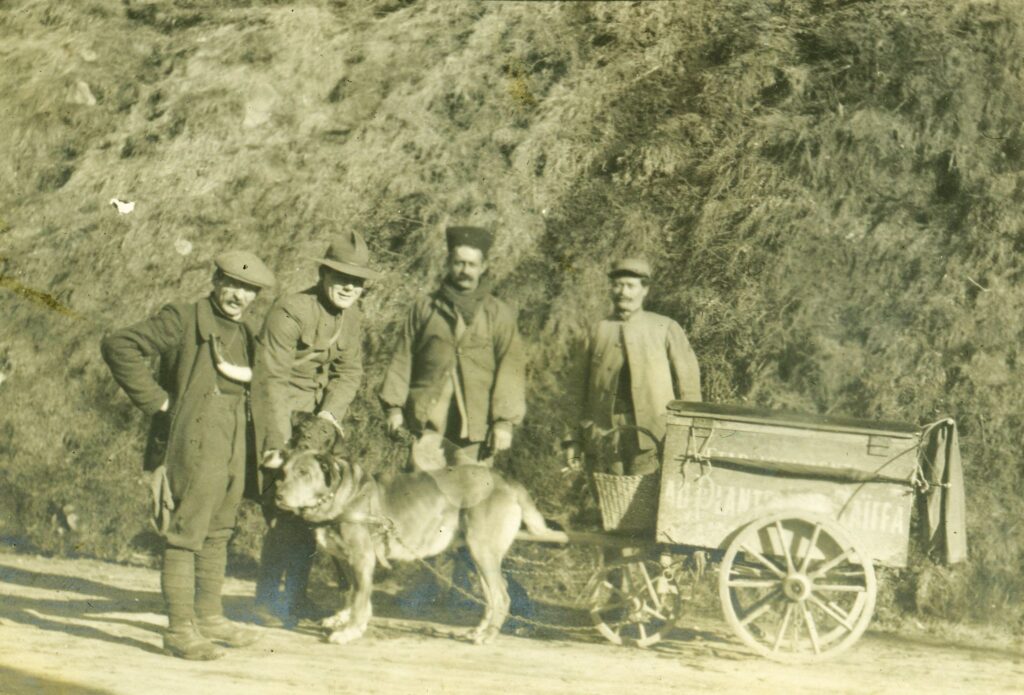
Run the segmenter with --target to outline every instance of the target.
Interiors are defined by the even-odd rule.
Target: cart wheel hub
[[[631,604],[628,614],[630,622],[636,623],[639,622],[643,622],[645,618],[643,610],[643,603],[635,598],[631,600]]]
[[[811,593],[811,582],[807,576],[802,574],[793,574],[786,577],[783,581],[782,587],[785,595],[790,601],[801,601],[806,599]]]

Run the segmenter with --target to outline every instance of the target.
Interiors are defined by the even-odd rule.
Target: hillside
[[[1024,474],[1018,447],[1024,436],[1019,348],[1024,331],[1024,178],[1024,6],[1008,2],[762,0],[626,3],[248,1],[6,0],[0,6],[0,374],[0,533],[48,550],[122,559],[150,549],[140,457],[144,422],[112,382],[98,355],[98,339],[109,329],[144,317],[169,300],[205,293],[213,255],[226,247],[248,247],[269,261],[288,291],[306,286],[333,230],[354,227],[363,231],[385,276],[365,299],[367,385],[354,409],[350,430],[364,457],[387,467],[400,456],[398,443],[386,441],[375,398],[396,322],[413,296],[435,285],[444,251],[441,231],[447,222],[482,223],[499,230],[493,265],[499,294],[517,305],[531,354],[530,413],[510,465],[551,510],[566,504],[555,452],[562,423],[560,379],[573,338],[605,309],[605,263],[620,251],[647,253],[657,265],[652,308],[684,323],[703,366],[706,400],[925,423],[950,415],[959,422],[968,483],[971,563],[952,571],[923,564],[895,578],[893,600],[901,609],[958,620],[988,620],[1024,628]],[[250,558],[259,528],[251,517],[238,552]],[[80,530],[61,534],[67,504],[75,507]],[[108,204],[114,197],[137,203],[127,216]]]

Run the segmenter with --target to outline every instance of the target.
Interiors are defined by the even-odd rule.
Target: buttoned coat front
[[[484,442],[491,426],[497,423],[520,424],[525,414],[525,358],[514,312],[508,305],[491,295],[483,298],[474,318],[457,337],[458,317],[452,307],[436,293],[417,300],[403,325],[398,344],[381,389],[380,398],[385,406],[404,408],[411,430],[422,433],[448,389],[453,369],[457,369],[463,399],[469,441]]]
[[[648,429],[659,439],[663,438],[666,430],[666,407],[672,399],[701,401],[699,365],[685,332],[673,319],[651,312],[638,311],[624,321],[611,317],[596,323],[586,340],[578,358],[570,389],[571,406],[577,417],[576,424],[584,427],[591,424],[602,430],[611,429],[620,372],[626,359],[629,365],[632,404],[637,426]],[[645,439],[642,435],[639,442],[646,448]]]
[[[361,316],[357,305],[340,312],[328,306],[318,286],[286,296],[277,300],[267,314],[263,328],[257,341],[253,382],[253,411],[258,414],[257,441],[260,451],[284,448],[291,438],[291,418],[294,411],[327,411],[340,423],[346,414],[362,380]]]

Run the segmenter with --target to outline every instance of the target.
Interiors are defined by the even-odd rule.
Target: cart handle
[[[663,462],[663,440],[657,437],[653,432],[646,428],[640,426],[628,425],[616,425],[607,430],[601,430],[595,426],[592,429],[600,433],[594,438],[598,440],[606,438],[617,432],[632,430],[645,435],[654,443],[656,450],[657,458],[660,466]]]

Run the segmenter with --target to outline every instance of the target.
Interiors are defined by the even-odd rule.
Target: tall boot
[[[205,539],[203,547],[195,556],[196,594],[195,604],[196,626],[200,634],[207,638],[221,642],[230,647],[243,647],[255,643],[260,637],[259,633],[230,621],[224,617],[221,597],[227,562],[227,548],[230,532],[218,532]]]
[[[270,520],[270,525],[263,541],[256,584],[254,616],[255,621],[267,627],[282,627],[284,623],[280,617],[285,608],[281,603],[280,585],[285,574],[287,546],[288,542],[280,525],[282,514]]]
[[[226,571],[228,535],[223,535],[206,537],[202,548],[195,555],[196,592],[195,605],[196,618],[209,618],[223,615],[223,611],[221,594]]]
[[[207,639],[199,634],[193,622],[194,614],[195,582],[195,552],[186,549],[169,546],[165,548],[161,576],[161,589],[165,602],[168,615],[168,628],[163,639],[164,650],[167,654],[190,660],[211,660],[221,657],[224,653]]]
[[[286,612],[286,621],[295,622],[301,618],[316,618],[315,610],[307,596],[308,584],[316,548],[315,532],[299,519],[289,516],[285,525],[287,539],[285,565],[284,603]]]

